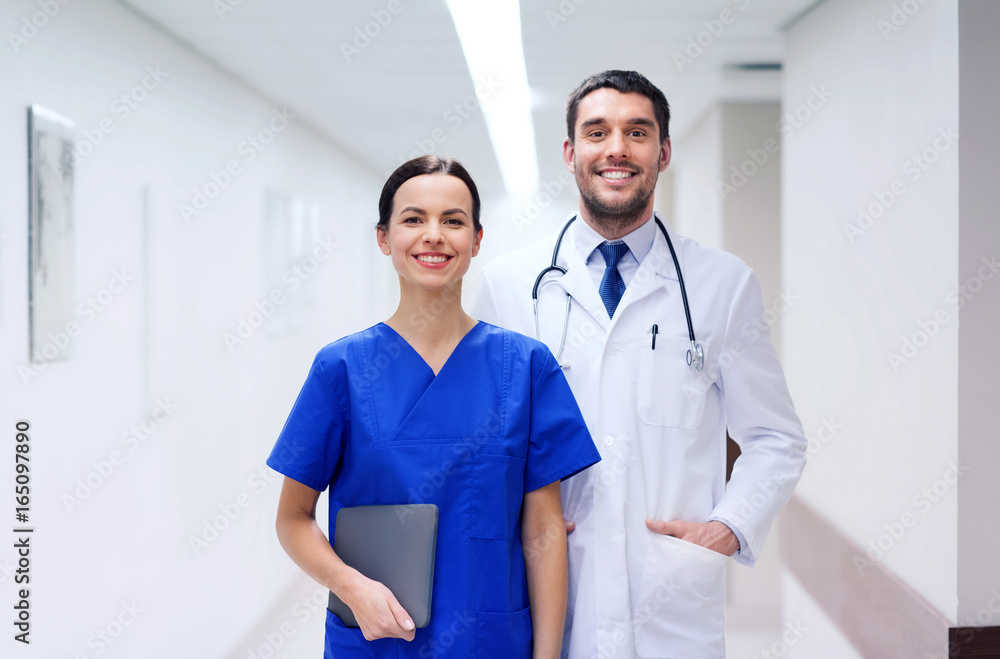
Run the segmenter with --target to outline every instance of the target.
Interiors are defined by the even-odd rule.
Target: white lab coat
[[[654,657],[714,658],[725,657],[723,612],[725,556],[680,540],[648,531],[645,518],[702,522],[718,517],[739,529],[748,544],[735,559],[753,565],[775,516],[788,500],[804,466],[806,442],[766,328],[758,278],[741,259],[670,232],[684,276],[695,334],[707,354],[704,370],[697,374],[685,361],[690,344],[678,282],[666,242],[658,229],[651,249],[630,282],[611,321],[572,235],[579,219],[564,237],[558,261],[569,274],[549,274],[538,295],[542,339],[556,354],[563,325],[567,292],[573,300],[562,366],[604,460],[562,484],[564,515],[578,526],[568,537],[570,576],[564,656],[574,659]],[[470,310],[479,318],[535,337],[530,289],[538,272],[550,263],[554,236],[500,257],[483,269]],[[743,451],[726,488],[726,428]],[[652,324],[660,330],[652,350]]]

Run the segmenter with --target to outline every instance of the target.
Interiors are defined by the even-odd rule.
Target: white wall
[[[719,105],[713,105],[686,135],[672,141],[673,147],[670,167],[674,172],[674,227],[678,233],[688,236],[705,245],[722,248],[724,243],[723,197],[717,192],[722,169],[722,114]]]
[[[786,43],[783,113],[801,113],[783,148],[783,279],[800,291],[800,299],[785,316],[783,361],[807,434],[813,437],[826,419],[835,430],[827,442],[817,442],[797,494],[861,547],[881,541],[886,551],[873,554],[951,620],[956,618],[956,545],[957,501],[954,485],[925,496],[959,459],[957,437],[957,313],[946,299],[958,282],[958,147],[953,138],[940,138],[958,129],[957,1],[909,3],[918,9],[893,20],[893,1],[831,0],[820,5],[789,30]],[[890,363],[889,353],[902,354],[902,344],[920,331],[922,322],[934,332],[904,363]],[[872,221],[859,220],[859,209],[884,203],[889,208]],[[911,160],[927,151],[934,160],[924,171]],[[940,311],[950,317],[934,331],[930,320]]]
[[[33,561],[32,583],[33,648],[39,656],[97,656],[97,643],[87,640],[99,628],[121,633],[103,657],[245,656],[256,633],[279,628],[272,602],[300,587],[300,573],[278,546],[272,527],[279,485],[263,464],[318,347],[346,333],[373,323],[390,313],[395,299],[392,266],[377,257],[373,233],[381,176],[359,169],[358,160],[294,117],[252,161],[239,144],[266,126],[277,107],[112,1],[69,3],[25,44],[0,48],[0,141],[7,146],[0,155],[0,351],[2,426],[11,439],[18,418],[31,422]],[[17,370],[28,365],[26,107],[35,102],[71,118],[81,131],[92,131],[106,118],[114,128],[77,168],[75,184],[75,298],[82,302],[100,292],[117,269],[136,279],[74,337],[72,359],[52,362],[24,383]],[[264,195],[270,189],[302,198],[318,207],[318,226],[301,244],[310,253],[316,237],[330,237],[336,252],[295,290],[290,282],[264,283]],[[202,213],[185,223],[178,208],[232,159],[242,170]],[[288,301],[243,344],[230,350],[223,339],[276,287]],[[161,398],[179,407],[132,451],[121,437],[150,414]],[[142,82],[148,66],[168,73],[125,118],[111,104]],[[189,541],[242,496],[238,516],[205,550],[195,553]],[[16,0],[0,8],[0,24],[15,32],[41,10],[35,2]],[[100,486],[70,512],[63,498],[89,477]],[[133,601],[143,611],[122,631],[114,625],[123,603]],[[115,450],[124,461],[103,478],[99,473]],[[13,492],[11,468],[0,474],[0,490]],[[320,630],[322,614],[293,629]],[[14,562],[12,543],[4,541],[0,561]]]
[[[782,587],[786,620],[795,630],[795,634],[790,634],[781,641],[787,648],[787,652],[782,652],[780,646],[770,648],[772,657],[789,656],[798,659],[863,659],[840,631],[830,620],[802,585],[789,571],[785,571],[782,582]]]
[[[784,291],[779,298],[782,283],[780,241],[781,211],[780,105],[776,102],[727,102],[722,105],[722,171],[717,175],[723,186],[715,192],[723,198],[724,232],[723,248],[738,255],[754,269],[761,282],[763,301],[767,316],[764,320],[770,324],[772,342],[779,351],[781,347],[781,327],[779,311],[794,303],[794,290]]]
[[[959,454],[971,468],[958,486],[958,619],[965,626],[1000,626],[1000,572],[996,567],[996,548],[1000,543],[1000,527],[982,520],[995,518],[996,502],[1000,500],[1000,483],[996,476],[996,466],[1000,461],[1000,444],[996,440],[997,371],[1000,366],[1000,345],[997,340],[997,329],[1000,325],[1000,287],[996,282],[997,259],[1000,254],[1000,234],[997,223],[996,157],[1000,144],[1000,132],[996,120],[1000,89],[995,67],[1000,58],[1000,3],[977,0],[963,0],[960,5],[960,75],[961,131],[966,138],[961,150],[959,281],[962,286],[959,339]]]

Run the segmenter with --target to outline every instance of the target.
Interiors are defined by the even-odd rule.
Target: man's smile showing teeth
[[[615,180],[625,179],[634,175],[634,172],[620,171],[606,171],[600,173],[600,176],[606,179]]]

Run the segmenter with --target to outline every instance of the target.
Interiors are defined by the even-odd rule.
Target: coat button
[[[613,447],[615,443],[615,439],[613,435],[609,435],[604,438],[604,444],[609,447]]]
[[[616,626],[614,622],[609,620],[610,621],[607,621],[604,627],[605,631],[609,632],[613,632],[614,631]]]

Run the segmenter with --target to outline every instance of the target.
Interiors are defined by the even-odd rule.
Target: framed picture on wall
[[[74,178],[73,155],[74,125],[67,119],[36,104],[28,108],[29,220],[29,359],[35,364],[70,358],[73,344],[72,338],[77,332],[74,310]]]

